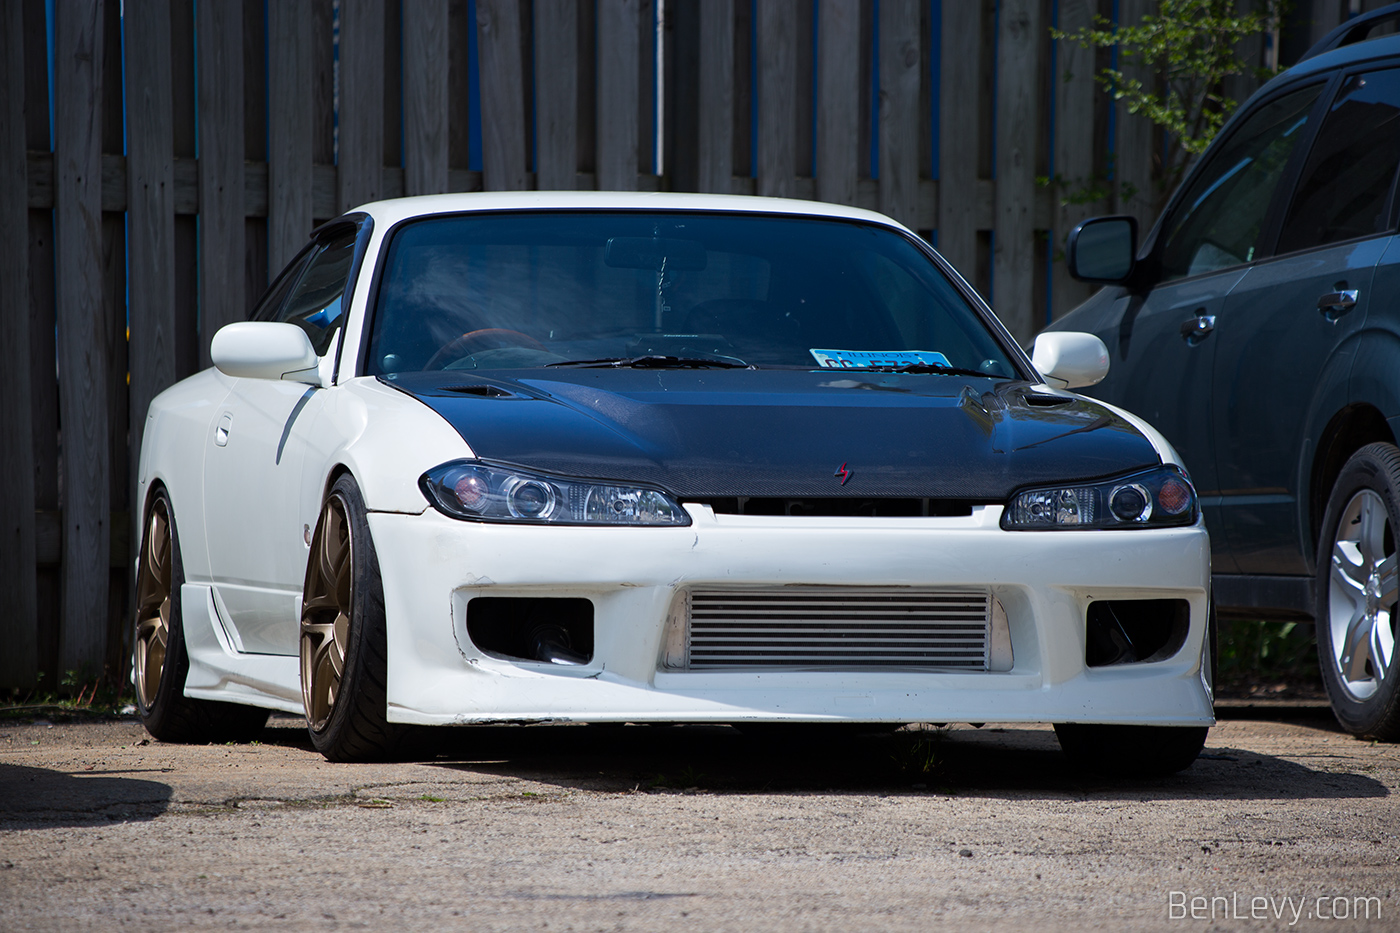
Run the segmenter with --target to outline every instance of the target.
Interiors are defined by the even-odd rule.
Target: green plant
[[[1256,693],[1301,688],[1322,689],[1312,625],[1253,621],[1227,621],[1220,625],[1218,670],[1219,686],[1230,692]]]
[[[921,734],[901,742],[891,756],[897,770],[906,775],[917,776],[927,776],[936,774],[942,767],[939,746],[945,733],[941,729],[929,735]]]
[[[1242,13],[1236,0],[1161,0],[1157,12],[1144,15],[1138,24],[1125,26],[1096,15],[1094,25],[1070,32],[1051,29],[1054,38],[1078,42],[1081,46],[1117,49],[1117,67],[1104,68],[1097,77],[1115,99],[1124,102],[1129,113],[1142,116],[1165,131],[1166,144],[1159,157],[1157,178],[1159,202],[1174,188],[1191,160],[1205,149],[1239,103],[1225,93],[1225,78],[1251,73],[1263,81],[1279,70],[1253,67],[1238,54],[1242,42],[1275,29],[1290,5],[1290,0],[1257,0],[1252,11]],[[1145,72],[1151,75],[1146,81],[1134,75]]]

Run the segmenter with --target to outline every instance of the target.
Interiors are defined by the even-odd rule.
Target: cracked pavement
[[[256,744],[178,747],[149,740],[137,721],[0,721],[0,930],[383,929],[704,930],[925,930],[935,923],[958,931],[1023,927],[1050,930],[1179,928],[1170,897],[1235,897],[1235,910],[1248,912],[1251,897],[1374,897],[1372,920],[1323,922],[1304,913],[1294,928],[1400,929],[1400,746],[1358,741],[1338,731],[1328,715],[1309,713],[1284,721],[1225,720],[1212,731],[1204,757],[1180,776],[1147,781],[1106,781],[1069,771],[1049,728],[987,726],[862,735],[830,728],[745,735],[727,727],[551,726],[440,730],[410,762],[364,765],[329,764],[311,750],[300,720],[275,715]],[[1187,922],[1197,928],[1288,929],[1292,914],[1240,919],[1214,902],[1215,920]]]

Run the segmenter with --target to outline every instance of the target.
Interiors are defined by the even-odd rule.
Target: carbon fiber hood
[[[1124,419],[1088,398],[1061,399],[1031,392],[1025,382],[943,375],[747,370],[534,369],[485,373],[445,372],[395,374],[382,380],[434,409],[458,431],[478,457],[573,476],[655,484],[683,499],[729,496],[821,497],[926,497],[996,502],[1025,484],[1094,479],[1160,463],[1152,443]],[[835,474],[844,465],[850,474],[844,485]]]

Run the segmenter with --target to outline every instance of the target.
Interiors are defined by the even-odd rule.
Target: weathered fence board
[[[734,140],[734,0],[705,0],[699,7],[698,156],[697,187],[701,192],[729,193],[732,185]]]
[[[199,301],[200,315],[199,348],[201,366],[209,366],[209,345],[218,328],[247,316],[244,268],[245,223],[243,157],[244,147],[242,11],[230,4],[202,3],[197,5],[198,80],[199,230]]]
[[[99,0],[60,0],[55,4],[54,67],[55,224],[56,228],[55,277],[60,416],[62,427],[62,591],[59,657],[60,669],[99,669],[104,661],[109,595],[110,512],[107,398],[107,343],[102,288],[101,169],[101,94],[104,4]]]
[[[313,9],[303,0],[268,0],[268,260],[273,275],[284,267],[302,247],[313,224],[312,175],[314,126],[312,56],[307,53],[313,46]]]
[[[607,190],[637,190],[639,133],[637,106],[640,66],[638,0],[597,0],[596,157],[597,187]]]
[[[763,196],[791,197],[797,172],[796,157],[797,135],[796,131],[798,70],[796,66],[797,24],[797,0],[757,0],[758,123],[756,193]]]
[[[128,597],[129,570],[124,567],[129,550],[126,539],[128,524],[126,505],[129,499],[128,386],[126,219],[122,212],[104,212],[102,216],[102,293],[106,360],[107,476],[109,503],[109,556],[103,656],[94,667],[93,674],[112,669],[120,660],[125,634],[121,622]],[[105,3],[103,10],[103,39],[101,93],[101,151],[119,150],[123,144],[123,118],[124,102],[121,4]]]
[[[129,424],[142,426],[151,398],[176,381],[175,336],[175,232],[173,114],[170,92],[172,76],[169,4],[160,0],[126,0],[126,115],[128,131],[127,186],[130,339],[129,344]],[[129,458],[133,476],[139,463],[140,433],[131,436]],[[138,529],[142,503],[132,503]]]
[[[577,5],[571,0],[534,0],[533,13],[534,35],[534,77],[536,118],[536,167],[538,188],[542,190],[569,190],[575,188],[578,162],[577,106],[579,74],[578,61],[578,22]]]
[[[942,255],[970,281],[973,276],[976,258],[976,234],[979,227],[976,212],[976,183],[978,179],[978,149],[981,12],[980,4],[969,2],[943,2],[940,28],[939,155],[939,191],[937,224],[937,246]]]
[[[477,0],[477,21],[480,67],[483,179],[486,190],[523,190],[526,186],[525,141],[525,110],[521,80],[523,74],[519,0]]]
[[[384,196],[382,188],[384,87],[384,0],[356,0],[340,4],[339,110],[337,167],[338,211],[342,212]]]
[[[405,193],[411,195],[438,194],[448,191],[448,4],[447,0],[411,0],[403,6],[403,118]],[[310,160],[308,151],[307,165],[309,172]]]
[[[817,199],[824,201],[850,205],[855,204],[859,152],[860,42],[860,5],[858,0],[819,0],[818,13],[816,159]]]
[[[917,224],[917,192],[920,173],[918,131],[922,123],[919,117],[921,46],[919,7],[917,0],[882,0],[879,9],[879,151],[880,211],[911,227]]]
[[[0,372],[0,427],[0,475],[6,478],[0,493],[0,580],[6,581],[7,594],[0,608],[0,641],[6,648],[0,655],[0,686],[33,687],[39,667],[37,612],[34,463],[29,321],[28,236],[14,237],[0,253],[0,345],[12,349]],[[28,231],[28,207],[26,197],[24,7],[13,2],[0,6],[0,142],[0,230]]]
[[[55,322],[53,210],[30,208],[28,222],[30,340],[34,505],[36,513],[36,585],[39,673],[48,685],[58,682],[58,641],[61,624],[61,589],[59,523],[58,389],[54,364],[56,357]],[[24,0],[25,144],[32,150],[51,150],[50,102],[45,0]],[[40,545],[40,528],[48,519],[55,533],[52,548],[46,552]]]
[[[1117,102],[1117,142],[1113,167],[1117,211],[1137,217],[1140,229],[1145,231],[1154,218],[1155,193],[1152,175],[1152,157],[1155,133],[1153,125],[1145,120],[1132,117],[1124,101]],[[1136,25],[1151,8],[1151,0],[1119,0],[1120,20],[1127,25]],[[1152,75],[1139,63],[1129,61],[1120,63],[1125,76],[1150,82]]]
[[[1034,268],[1034,222],[1036,115],[1040,88],[1038,58],[1041,30],[1039,0],[1002,0],[998,15],[996,147],[996,219],[994,249],[993,306],[1012,333],[1025,340],[1036,328],[1036,310],[1033,306],[1033,278],[1025,272]]]
[[[1087,192],[1095,183],[1094,132],[1096,84],[1094,76],[1094,51],[1069,40],[1060,40],[1055,45],[1057,79],[1054,84],[1056,121],[1052,162],[1060,197],[1053,226],[1056,250],[1063,251],[1067,234],[1078,224],[1093,214],[1096,208],[1079,192]],[[1061,315],[1092,295],[1094,288],[1071,278],[1060,263],[1055,267],[1052,289],[1052,307]],[[1070,33],[1092,25],[1097,5],[1091,0],[1059,0],[1057,29]]]

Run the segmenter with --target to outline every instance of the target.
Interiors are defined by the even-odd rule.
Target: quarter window
[[[1204,170],[1192,179],[1167,227],[1162,263],[1163,277],[1169,279],[1199,274],[1253,261],[1260,244],[1260,238],[1272,198],[1292,153],[1304,132],[1310,111],[1323,86],[1318,84],[1284,95],[1257,109],[1217,148]]]
[[[292,292],[289,299],[273,319],[296,325],[305,331],[318,354],[325,354],[344,317],[343,299],[355,251],[356,230],[348,229],[321,244]]]
[[[1282,253],[1380,233],[1386,229],[1389,197],[1400,156],[1400,68],[1348,76],[1326,115],[1310,153],[1279,240],[1278,252]]]

